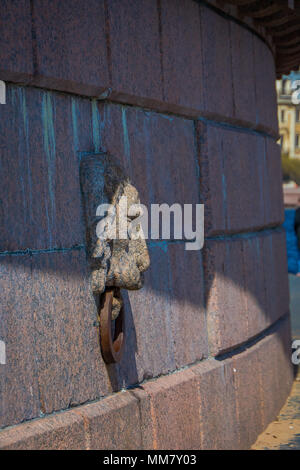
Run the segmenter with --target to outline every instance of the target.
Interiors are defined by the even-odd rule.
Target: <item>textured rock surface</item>
[[[289,323],[286,319],[277,323],[275,327],[268,335],[249,347],[222,361],[210,359],[186,369],[152,381],[148,381],[137,388],[115,394],[100,401],[80,406],[73,410],[19,425],[0,432],[0,449],[63,449],[67,448],[104,449],[238,449],[249,448],[264,427],[264,419],[273,419],[284,403],[283,398],[278,392],[279,379],[285,384],[284,397],[289,392],[293,379],[290,366],[290,358],[286,353],[289,346]]]

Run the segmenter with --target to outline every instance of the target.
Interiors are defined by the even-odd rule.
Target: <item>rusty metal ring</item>
[[[102,295],[100,311],[100,340],[102,355],[104,360],[107,364],[116,363],[121,360],[123,353],[125,341],[125,328],[124,307],[122,307],[115,323],[114,333],[112,333],[112,304],[114,293],[114,289],[112,288],[106,290]]]

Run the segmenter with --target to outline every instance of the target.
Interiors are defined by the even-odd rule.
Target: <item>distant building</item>
[[[289,76],[284,76],[281,80],[277,80],[276,84],[278,104],[278,118],[282,149],[283,153],[287,154],[292,158],[300,158],[300,104],[293,104],[292,99],[292,94],[294,91],[292,88],[292,83],[296,80],[300,80],[300,72],[293,73]]]

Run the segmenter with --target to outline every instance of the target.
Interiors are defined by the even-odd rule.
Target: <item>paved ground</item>
[[[277,420],[271,423],[265,431],[265,432],[261,434],[252,448],[254,450],[300,450],[300,375],[298,372],[298,376],[293,386],[292,392],[287,402],[283,408]]]
[[[252,448],[254,450],[300,450],[300,369],[298,369],[298,374],[293,387],[290,397],[281,411],[278,419],[269,425],[265,432],[261,434]],[[293,338],[300,339],[300,277],[290,275],[290,282],[291,310]]]

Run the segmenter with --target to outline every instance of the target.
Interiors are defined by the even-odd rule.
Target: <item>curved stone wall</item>
[[[1,209],[0,264],[2,289],[0,339],[6,342],[7,364],[1,366],[0,448],[247,448],[276,415],[288,395],[292,380],[288,311],[289,307],[281,183],[280,150],[276,143],[277,125],[274,60],[268,44],[235,20],[193,0],[90,1],[88,9],[82,0],[20,2],[16,12],[14,2],[5,2],[2,37],[0,79],[7,80],[6,105],[0,106],[0,158],[4,184],[0,186]],[[202,252],[188,252],[182,242],[149,243],[151,266],[144,289],[126,296],[127,344],[122,363],[106,367],[100,354],[95,302],[88,284],[84,226],[79,181],[79,163],[83,153],[108,150],[122,162],[139,191],[142,203],[205,203],[206,240]],[[140,384],[139,388],[113,393]],[[13,27],[18,18],[18,35]]]

